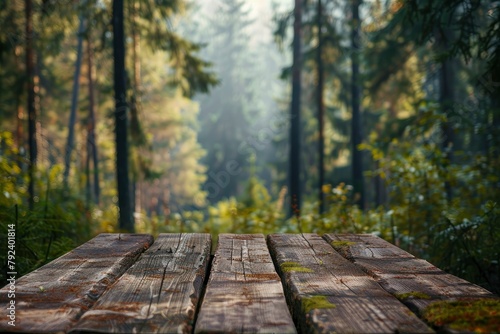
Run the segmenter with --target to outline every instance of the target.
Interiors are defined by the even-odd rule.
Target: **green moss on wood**
[[[346,241],[332,241],[331,244],[334,248],[348,247],[352,245],[356,244],[356,242]]]
[[[423,318],[430,324],[436,327],[446,327],[453,330],[480,333],[484,333],[499,332],[500,326],[500,299],[481,299],[477,300],[460,300],[451,302],[443,301],[432,303],[423,311]]]
[[[306,297],[302,298],[302,307],[305,312],[305,313],[309,313],[311,310],[316,309],[329,309],[334,308],[337,306],[327,300],[326,296],[318,295],[316,296]]]
[[[431,299],[431,297],[425,293],[414,291],[411,292],[405,293],[395,294],[395,297],[402,301],[409,299]]]
[[[312,272],[314,271],[310,269],[302,266],[299,263],[295,262],[283,262],[280,266],[282,271],[285,272]]]

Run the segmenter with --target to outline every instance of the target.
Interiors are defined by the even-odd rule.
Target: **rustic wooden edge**
[[[289,234],[273,234],[268,236],[268,244],[278,271],[284,283],[285,291],[295,322],[300,333],[377,333],[394,332],[429,333],[433,331],[414,315],[410,310],[391,295],[378,286],[376,282],[357,267],[337,253],[328,243],[316,234],[293,235]]]
[[[20,278],[16,283],[15,303],[16,307],[16,318],[15,327],[8,326],[6,321],[0,322],[0,331],[5,331],[31,333],[59,333],[67,331],[85,311],[89,309],[95,302],[136,259],[145,249],[149,248],[153,241],[153,236],[145,234],[101,234],[55,260]],[[7,287],[0,290],[0,306],[3,310],[9,302],[6,291]]]
[[[371,276],[387,291],[397,297],[420,316],[430,303],[441,300],[454,300],[462,298],[496,298],[493,294],[487,290],[453,275],[448,274],[425,260],[419,259],[394,245],[372,234],[324,234],[324,239],[333,246],[336,250]]]
[[[108,292],[101,297],[91,310],[87,311],[73,329],[72,333],[91,332],[120,333],[191,333],[209,262],[211,246],[211,238],[209,234],[185,234],[174,233],[170,234],[160,234],[153,245],[126,271]]]
[[[296,333],[295,327],[287,306],[280,278],[276,272],[263,235],[259,234],[220,234],[203,303],[200,309],[195,328],[195,333]]]

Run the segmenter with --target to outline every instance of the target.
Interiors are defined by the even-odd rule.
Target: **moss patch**
[[[499,332],[500,326],[500,299],[480,299],[478,300],[461,300],[450,302],[445,301],[433,303],[426,308],[423,313],[423,318],[430,324],[436,327],[447,327],[454,330],[461,331],[468,331],[478,333],[486,333]]]
[[[428,295],[424,293],[420,292],[413,291],[411,292],[405,293],[395,294],[395,297],[402,301],[409,299],[430,299],[432,298]]]
[[[352,245],[356,244],[356,242],[346,241],[332,241],[331,244],[334,248],[337,248],[348,247]]]
[[[310,269],[302,266],[299,263],[295,262],[283,262],[280,266],[282,271],[285,272],[312,272],[314,271]]]
[[[302,298],[302,307],[305,312],[305,313],[309,313],[311,310],[316,309],[329,309],[334,308],[337,306],[327,300],[326,296],[318,295],[316,296],[306,297]]]

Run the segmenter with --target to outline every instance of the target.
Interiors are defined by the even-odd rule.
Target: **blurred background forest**
[[[471,0],[103,0],[14,0],[0,2],[0,238],[7,241],[7,224],[16,224],[17,271],[23,274],[59,256],[101,232],[126,232],[149,233],[184,232],[235,233],[313,232],[374,233],[452,273],[500,293],[500,5],[497,1]],[[6,271],[7,243],[1,242],[2,276]]]

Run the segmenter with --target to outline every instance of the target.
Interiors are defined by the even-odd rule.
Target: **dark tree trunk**
[[[445,158],[445,163],[444,168],[446,171],[453,160],[454,140],[453,125],[451,121],[455,97],[454,86],[455,77],[454,60],[452,59],[446,59],[441,64],[439,75],[439,101],[442,112],[447,116],[446,121],[442,123],[442,139],[441,143]],[[446,30],[439,33],[438,38],[440,51],[447,52],[449,47],[448,42],[451,34],[452,33]],[[451,201],[453,194],[451,185],[449,181],[445,181],[445,189],[448,201]]]
[[[100,201],[100,194],[99,171],[98,154],[98,150],[95,132],[96,117],[95,114],[95,98],[94,89],[93,66],[93,53],[91,39],[89,35],[87,42],[88,80],[89,109],[88,132],[88,147],[90,151],[93,164],[93,195],[95,204],[99,205]]]
[[[90,207],[92,199],[92,190],[90,176],[90,165],[92,153],[92,150],[89,138],[89,132],[87,132],[86,159],[85,165],[86,185],[86,204],[87,210],[90,210]]]
[[[364,188],[362,151],[358,150],[358,146],[362,141],[362,137],[360,99],[361,92],[359,78],[359,66],[360,38],[359,32],[360,28],[359,9],[362,0],[352,0],[352,31],[351,35],[352,49],[351,57],[352,65],[352,79],[351,83],[352,105],[352,132],[351,136],[352,146],[352,174],[355,199],[355,203],[358,204],[361,209],[365,208]]]
[[[117,178],[119,214],[119,228],[124,231],[133,232],[134,228],[132,217],[128,167],[127,107],[126,96],[125,52],[124,25],[123,4],[123,0],[113,0],[113,35],[114,72],[115,108],[115,129],[116,151],[116,160]]]
[[[447,60],[442,63],[440,71],[440,105],[447,117],[447,121],[442,123],[442,148],[444,152],[446,160],[445,165],[446,170],[453,160],[453,147],[454,141],[453,126],[449,120],[451,115],[453,99],[453,85],[454,75],[453,64],[451,60]],[[448,201],[451,201],[453,196],[452,188],[449,181],[445,181],[445,189]]]
[[[23,126],[24,110],[23,105],[24,101],[23,99],[25,87],[25,80],[23,76],[17,81],[16,114],[16,146],[19,152],[19,154],[23,155],[25,154],[24,149],[25,151],[24,143],[25,145],[24,134],[24,124]],[[20,59],[20,47],[16,45],[15,50],[15,62],[17,71],[20,73],[23,71],[22,63],[22,59]],[[23,164],[20,158],[19,163],[19,167],[22,169]]]
[[[317,100],[319,136],[318,140],[319,172],[318,188],[319,212],[321,215],[325,209],[325,198],[323,190],[324,180],[324,99],[323,95],[324,89],[324,65],[322,57],[323,44],[322,31],[323,10],[322,5],[322,1],[318,0],[317,5],[317,13],[318,43],[316,58],[317,57]]]
[[[500,89],[496,87],[496,93],[490,95],[491,103],[491,107],[492,129],[491,134],[488,134],[487,143],[485,146],[487,147],[487,156],[489,160],[495,159],[499,155],[500,151]]]
[[[300,125],[301,87],[301,73],[302,63],[301,46],[302,0],[295,0],[294,17],[293,61],[292,82],[291,122],[290,133],[290,148],[289,153],[290,173],[289,178],[291,206],[291,213],[297,217],[300,217],[301,200],[300,187],[300,158],[301,154],[300,145],[301,136]]]
[[[29,197],[29,205],[30,209],[34,209],[34,199],[35,195],[34,182],[37,159],[37,130],[36,132],[37,114],[35,104],[35,66],[33,46],[33,24],[32,20],[33,12],[31,0],[25,0],[25,11],[26,21],[25,25],[26,41],[26,71],[28,95],[27,93],[28,129],[29,161],[29,183],[28,187]]]
[[[139,124],[139,113],[141,105],[141,86],[140,73],[141,69],[140,58],[140,39],[137,24],[139,5],[138,0],[132,2],[132,25],[133,61],[133,92],[131,110],[131,118],[136,126],[137,135],[142,136]],[[132,200],[132,208],[133,212],[141,212],[140,185],[139,183],[141,171],[141,167],[138,162],[133,173],[133,182],[131,198]],[[141,159],[140,152],[142,143],[132,148],[138,151],[136,155],[136,159]],[[132,138],[134,138],[133,134],[134,130],[134,125],[131,125]]]
[[[63,175],[63,183],[66,188],[68,185],[68,178],[70,170],[71,158],[71,154],[73,149],[74,141],[74,129],[76,121],[76,116],[78,104],[79,89],[80,83],[80,76],[82,60],[82,52],[83,36],[85,21],[84,23],[84,19],[81,15],[79,18],[79,25],[77,43],[77,58],[75,64],[75,68],[73,86],[71,105],[70,116],[68,126],[68,134],[66,147],[65,154],[65,169]]]
[[[18,99],[18,101],[16,101],[17,106],[16,107],[16,122],[17,120],[16,129],[16,146],[21,154],[24,150],[24,143],[23,136],[24,138],[23,125],[23,118],[24,110],[21,103],[21,94]]]

